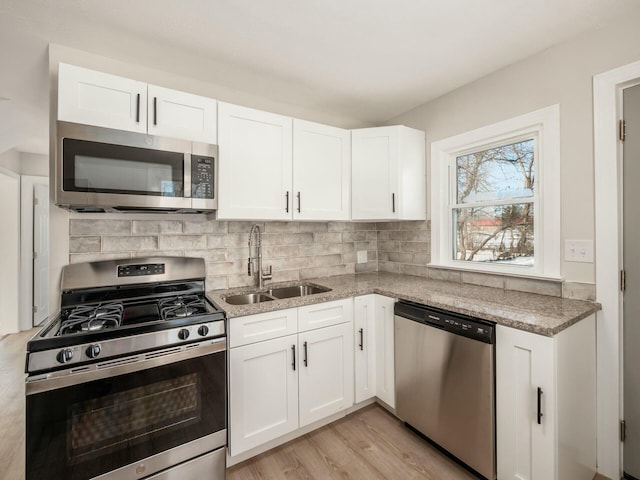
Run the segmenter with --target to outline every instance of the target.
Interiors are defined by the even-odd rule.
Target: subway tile
[[[420,220],[417,221],[402,221],[398,222],[399,228],[401,230],[428,230],[426,221]]]
[[[314,235],[328,235],[323,233],[290,233],[288,234],[282,234],[282,240],[277,243],[288,244],[310,244],[314,242]]]
[[[223,234],[228,232],[228,224],[226,221],[210,220],[196,221],[198,220],[184,220],[183,232],[186,234]]]
[[[398,224],[399,222],[395,221],[397,222],[380,222],[376,223],[376,229],[377,231],[388,230],[397,230],[399,229]]]
[[[357,229],[356,224],[352,222],[336,221],[331,221],[326,225],[328,226],[327,231],[330,232],[339,232],[352,231]]]
[[[78,253],[101,252],[101,236],[84,236],[82,237],[71,237],[69,240],[69,253]]]
[[[210,234],[206,236],[206,244],[207,248],[214,248],[237,247],[248,246],[248,235],[236,234],[230,234]]]
[[[207,248],[207,235],[162,235],[158,237],[158,248],[162,250],[194,250]]]
[[[301,245],[267,245],[263,247],[263,258],[273,258],[292,257],[296,257],[300,256]]]
[[[369,262],[365,263],[355,264],[355,272],[360,273],[369,272],[373,272],[377,271],[378,267],[377,262]]]
[[[400,273],[401,271],[401,264],[392,262],[383,261],[379,259],[378,264],[379,271],[395,273]]]
[[[246,287],[253,286],[257,283],[254,276],[249,276],[245,274],[232,274],[227,277],[228,281],[229,288]]]
[[[260,228],[263,233],[265,232],[265,222],[243,221],[228,221],[228,233],[245,233],[248,237],[249,231],[250,233],[252,227],[257,224]]]
[[[225,248],[227,256],[227,260],[242,260],[246,261],[249,256],[248,246],[243,247],[235,248]]]
[[[429,253],[429,247],[428,242],[398,242],[399,246],[398,251],[406,252],[423,253]]]
[[[315,243],[313,250],[313,255],[324,255],[339,254],[343,253],[343,248],[344,244],[319,244]]]
[[[133,234],[141,234],[145,235],[154,234],[174,234],[183,232],[183,223],[180,221],[172,221],[164,220],[166,221],[152,220],[132,220],[132,230]]]
[[[236,274],[244,273],[246,275],[247,270],[247,266],[246,262],[238,261],[227,261],[225,262],[211,262],[207,263],[207,272],[209,276],[216,276]]]
[[[207,291],[214,290],[218,290],[230,288],[228,286],[228,278],[225,276],[207,276],[205,279],[205,287]]]
[[[146,250],[147,251],[159,249],[158,237],[154,236],[138,236],[134,237],[124,236],[104,236],[102,239],[102,252],[122,252]],[[165,249],[164,245],[161,249]]]
[[[554,281],[514,277],[505,277],[505,289],[552,296],[561,297],[562,295],[562,283],[558,281]]]
[[[131,220],[110,220],[80,219],[70,219],[69,224],[69,229],[70,235],[130,235],[132,231],[132,225]]]
[[[392,252],[388,252],[388,261],[392,262],[403,263],[414,263],[414,254],[410,253]]]
[[[351,232],[345,232],[341,235],[344,242],[349,242],[364,241],[368,240],[377,239],[377,235],[376,232],[358,231]],[[367,235],[369,234],[373,234],[373,238]]]
[[[592,301],[596,301],[596,288],[594,284],[587,283],[573,282],[564,282],[563,287],[563,297],[565,298],[583,300]]]
[[[73,264],[74,263],[91,262],[109,260],[117,260],[130,258],[129,253],[121,252],[116,253],[94,253],[72,254],[69,255],[69,262]]]
[[[299,229],[299,233],[328,232],[328,224],[325,222],[300,222]]]
[[[436,280],[440,280],[458,283],[461,283],[461,272],[452,270],[434,268],[430,267],[428,270],[428,278]]]
[[[313,257],[313,266],[321,266],[338,265],[342,264],[342,254],[332,254],[330,255],[322,255]]]
[[[487,274],[475,272],[461,272],[461,277],[462,283],[486,286],[497,288],[504,288],[504,283],[505,277],[501,275],[497,275]]]
[[[294,257],[290,258],[280,258],[270,259],[267,261],[263,261],[263,267],[271,265],[273,270],[286,270],[295,269],[306,268],[310,267],[314,265],[314,257]]]
[[[203,258],[207,262],[222,262],[227,261],[227,250],[222,248],[216,249],[185,250],[185,256]]]
[[[430,255],[426,253],[417,253],[415,254],[414,255],[414,259],[413,263],[417,265],[427,265],[430,261]]]
[[[272,275],[272,279],[269,283],[283,282],[290,281],[295,281],[299,280],[299,269],[294,269],[292,270],[273,270]]]
[[[390,252],[397,251],[404,251],[404,249],[401,249],[401,242],[396,241],[382,240],[383,241],[379,240],[377,242],[377,246],[379,251],[386,251]]]
[[[317,233],[313,233],[313,241],[316,243],[326,243],[324,244],[333,243],[342,243],[343,235],[345,235],[349,232],[342,233],[336,232],[329,232],[325,233],[319,232],[315,232]]]
[[[299,222],[266,222],[264,231],[268,233],[298,233],[299,229]]]
[[[401,272],[405,274],[423,277],[427,277],[428,275],[427,267],[425,266],[417,265],[401,264]]]
[[[130,253],[132,258],[164,256],[172,256],[181,257],[185,256],[183,251],[179,250],[157,250],[149,251],[142,250],[138,251],[134,251]]]
[[[300,278],[301,280],[306,279],[316,278],[344,274],[348,274],[355,273],[355,267],[352,263],[348,265],[326,266],[301,269],[299,270]]]

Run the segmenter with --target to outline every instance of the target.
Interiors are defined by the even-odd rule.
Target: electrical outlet
[[[367,251],[365,250],[363,251],[357,251],[357,263],[366,263],[367,261]]]
[[[593,263],[594,257],[593,240],[565,240],[565,261],[578,262]]]

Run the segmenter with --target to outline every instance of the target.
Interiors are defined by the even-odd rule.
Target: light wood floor
[[[333,479],[350,480],[402,479],[449,480],[474,480],[473,476],[436,450],[419,437],[404,427],[401,422],[377,405],[372,405],[284,445],[229,469],[226,480],[329,480]],[[24,480],[25,450],[24,376],[25,344],[36,330],[0,338],[0,480]]]

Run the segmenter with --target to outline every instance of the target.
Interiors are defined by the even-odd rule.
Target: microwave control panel
[[[214,199],[214,157],[192,155],[191,160],[191,180],[192,198],[210,199]]]

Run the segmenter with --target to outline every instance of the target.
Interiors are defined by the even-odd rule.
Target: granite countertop
[[[401,274],[378,272],[345,275],[267,285],[265,289],[273,287],[288,286],[300,283],[307,283],[328,287],[331,291],[307,296],[276,300],[247,305],[230,305],[222,299],[229,295],[257,292],[256,288],[245,287],[207,292],[209,298],[225,311],[229,319],[236,317],[330,301],[349,297],[374,293],[419,303],[484,319],[503,325],[551,337],[602,308],[598,303],[507,290],[489,287],[455,283]]]

